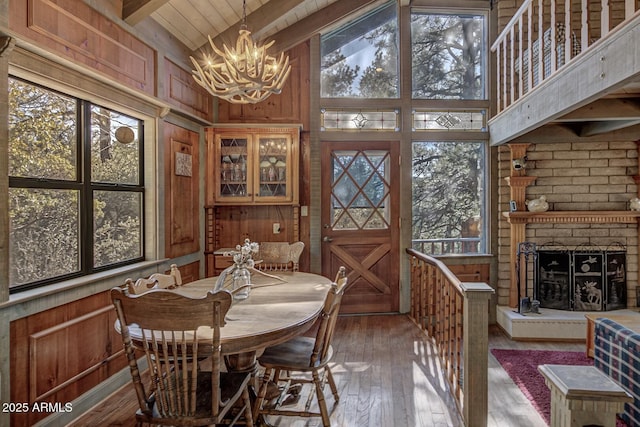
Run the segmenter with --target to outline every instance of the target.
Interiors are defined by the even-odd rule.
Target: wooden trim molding
[[[108,362],[120,356],[123,350],[108,355],[103,359],[95,360],[93,364],[58,383],[53,378],[48,379],[56,384],[51,383],[51,388],[42,391],[43,379],[47,374],[39,371],[38,367],[47,365],[52,362],[48,358],[52,349],[50,342],[60,340],[67,342],[66,338],[74,329],[86,327],[95,321],[102,322],[101,317],[107,316],[107,321],[113,311],[113,305],[108,305],[84,315],[59,324],[30,335],[29,356],[30,363],[29,376],[29,403],[43,401],[66,387],[75,383],[104,366]],[[68,351],[81,351],[81,349],[68,349]],[[60,359],[57,363],[64,363]]]
[[[0,37],[0,57],[2,57],[5,53],[8,54],[12,51],[15,46],[15,39],[9,36],[4,36]]]
[[[625,223],[630,224],[637,223],[640,216],[640,211],[547,211],[545,212],[503,212],[503,216],[505,216],[510,224],[549,223]]]

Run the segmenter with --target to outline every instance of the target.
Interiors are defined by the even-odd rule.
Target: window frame
[[[20,177],[8,175],[9,189],[16,188],[54,190],[78,190],[78,215],[79,231],[78,235],[79,269],[72,272],[17,285],[9,282],[9,293],[14,294],[67,280],[102,272],[145,261],[148,256],[147,249],[147,225],[149,217],[147,207],[149,194],[145,182],[149,172],[145,170],[145,127],[148,123],[144,118],[123,108],[106,106],[93,100],[86,99],[80,95],[67,93],[64,89],[52,88],[41,82],[35,82],[28,78],[9,73],[8,78],[75,100],[76,106],[76,152],[75,179],[46,179],[35,177]],[[91,107],[102,108],[137,121],[138,125],[138,179],[136,184],[111,183],[91,181],[91,113]],[[140,195],[140,227],[139,231],[140,245],[139,256],[96,267],[94,263],[94,195],[95,191],[120,191]],[[12,258],[10,253],[9,262]]]

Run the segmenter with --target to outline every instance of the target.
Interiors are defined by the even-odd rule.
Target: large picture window
[[[417,99],[450,99],[473,100],[486,99],[485,80],[486,43],[485,38],[485,16],[480,14],[451,14],[420,12],[413,11],[411,15],[412,98]]]
[[[413,212],[412,237],[414,249],[432,255],[486,253],[486,236],[485,199],[487,178],[486,173],[486,144],[482,142],[472,142],[413,142],[412,190]]]
[[[399,92],[397,10],[396,1],[386,3],[386,4],[336,30],[321,37],[321,96],[329,98],[399,98]]]
[[[13,292],[142,260],[144,252],[143,239],[144,184],[143,179],[143,124],[139,119],[17,79],[9,78],[9,139],[10,291]]]

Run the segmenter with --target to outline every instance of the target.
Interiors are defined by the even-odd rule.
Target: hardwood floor
[[[332,369],[340,394],[340,401],[336,406],[327,387],[326,393],[333,426],[342,427],[457,427],[463,425],[444,382],[440,377],[438,360],[430,343],[405,315],[372,315],[368,316],[345,316],[339,318],[333,342],[336,352]],[[546,427],[544,421],[500,366],[493,356],[489,354],[489,412],[488,427]],[[96,426],[135,426],[135,394],[129,385],[68,426],[73,427]],[[584,344],[572,343],[511,341],[496,327],[492,327],[490,333],[490,347],[520,349],[556,349],[584,351]],[[321,426],[320,419],[270,417],[272,425],[291,427]]]

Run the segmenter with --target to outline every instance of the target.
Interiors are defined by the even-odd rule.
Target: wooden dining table
[[[266,275],[256,271],[252,275],[252,285],[249,297],[243,300],[234,300],[231,307],[227,313],[225,326],[221,328],[221,346],[228,368],[237,371],[252,371],[256,369],[256,353],[269,346],[281,343],[295,336],[304,334],[314,323],[321,311],[331,282],[327,277],[310,273],[281,271]],[[214,289],[218,277],[212,277],[195,281],[176,288],[174,292],[193,297],[202,296]],[[141,331],[130,327],[131,339],[141,339]],[[210,337],[209,328],[202,328],[197,332]]]

